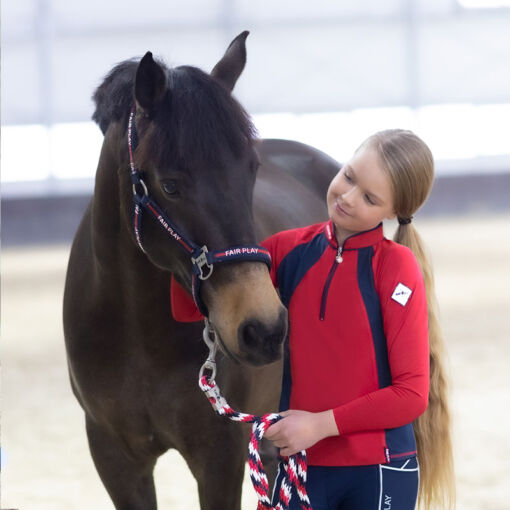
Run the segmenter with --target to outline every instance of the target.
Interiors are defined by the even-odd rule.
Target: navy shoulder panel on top
[[[370,325],[374,346],[379,383],[380,388],[388,387],[391,383],[391,374],[388,357],[386,337],[385,337],[381,307],[378,294],[376,290],[372,265],[372,260],[374,251],[372,246],[358,250],[358,255],[357,274],[359,287],[365,306]]]
[[[294,248],[284,257],[279,266],[277,272],[277,284],[280,291],[280,296],[283,303],[287,308],[294,292],[300,282],[307,272],[320,258],[329,244],[326,237],[323,232],[320,232],[308,242],[300,244]]]
[[[374,251],[372,246],[358,250],[358,267],[357,272],[359,288],[363,298],[370,325],[374,346],[379,383],[380,389],[392,384],[391,370],[389,362],[386,338],[384,331],[383,320],[380,302],[375,285],[372,262]],[[385,437],[390,459],[404,459],[416,455],[416,445],[412,423],[403,426],[386,430]]]

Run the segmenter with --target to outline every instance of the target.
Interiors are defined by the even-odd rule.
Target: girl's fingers
[[[280,422],[277,422],[269,427],[265,433],[265,437],[268,439],[273,441],[277,439],[279,435],[280,429],[281,429]]]
[[[295,454],[299,452],[286,447],[282,448],[280,448],[280,455],[284,457],[288,457]]]

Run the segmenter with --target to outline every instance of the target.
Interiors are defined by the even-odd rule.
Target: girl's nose
[[[341,196],[343,201],[349,205],[352,205],[355,195],[355,191],[356,187],[352,186],[346,191]]]

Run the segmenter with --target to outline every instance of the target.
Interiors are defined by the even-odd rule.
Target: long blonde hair
[[[429,400],[427,410],[413,423],[417,444],[420,467],[420,481],[419,500],[420,508],[430,509],[436,507],[443,509],[455,508],[455,483],[451,434],[451,419],[448,404],[448,386],[443,363],[444,343],[438,316],[438,307],[435,293],[433,271],[420,236],[411,222],[412,216],[426,200],[430,192],[434,177],[434,165],[432,153],[425,143],[411,131],[403,130],[385,130],[377,133],[368,138],[360,148],[368,148],[375,149],[382,165],[390,177],[394,202],[394,211],[400,221],[393,240],[412,249],[423,273],[427,295],[428,311],[430,358],[430,379]]]

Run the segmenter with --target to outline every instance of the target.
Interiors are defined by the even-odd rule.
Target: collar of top
[[[382,222],[372,229],[354,234],[345,239],[342,246],[343,250],[352,250],[364,248],[375,244],[383,239],[383,225]],[[334,225],[332,220],[330,220],[325,224],[324,232],[330,245],[336,250],[338,247],[338,243],[334,231]]]

